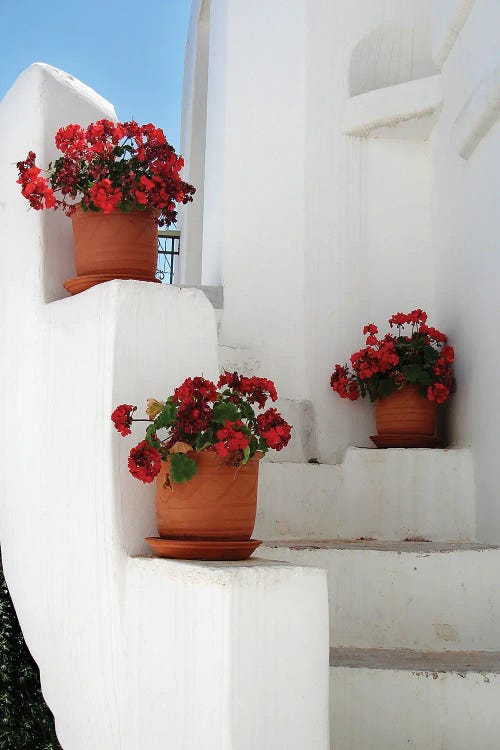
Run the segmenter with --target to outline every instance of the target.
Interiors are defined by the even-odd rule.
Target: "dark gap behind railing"
[[[174,276],[176,268],[176,257],[179,256],[180,248],[180,240],[181,232],[176,230],[158,230],[158,262],[156,276],[163,283],[172,284],[174,280]]]

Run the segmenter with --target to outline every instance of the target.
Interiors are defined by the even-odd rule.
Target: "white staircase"
[[[500,714],[498,707],[500,692],[500,654],[488,652],[425,652],[398,650],[340,649],[332,648],[330,660],[330,704],[331,748],[339,750],[455,750],[498,750],[500,734]]]
[[[497,584],[500,548],[475,544],[475,500],[472,461],[468,450],[350,449],[341,466],[283,463],[262,465],[256,535],[265,539],[258,556],[328,570],[330,621],[330,729],[332,750],[472,750],[498,750],[500,740],[500,588]]]
[[[287,450],[260,464],[259,499],[255,537],[265,540],[257,553],[260,558],[325,569],[328,577],[330,633],[330,750],[497,750],[500,746],[500,588],[497,583],[500,566],[500,548],[476,544],[475,478],[471,453],[466,449],[348,449],[340,465],[326,465],[308,461],[316,456],[313,412],[310,402],[281,400],[278,406],[294,426],[294,440]],[[219,345],[219,368],[263,376],[258,352]]]

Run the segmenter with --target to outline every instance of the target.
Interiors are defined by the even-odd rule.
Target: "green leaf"
[[[217,422],[223,423],[226,421],[237,421],[242,417],[237,406],[231,402],[218,402],[214,405],[213,414],[213,419]]]
[[[425,366],[421,365],[408,365],[401,368],[401,371],[405,378],[411,383],[418,383],[424,385],[430,385],[434,382],[432,377],[427,370]]]
[[[170,478],[173,482],[182,483],[189,480],[197,473],[198,469],[196,462],[185,454],[178,453],[176,454],[171,454],[170,459]]]
[[[378,396],[382,397],[386,397],[392,393],[396,390],[396,385],[393,379],[388,378],[384,378],[379,380],[378,387]]]
[[[241,465],[243,465],[247,464],[250,458],[250,448],[248,447],[243,450],[243,459],[241,463]]]
[[[401,371],[403,375],[410,383],[421,382],[422,378],[425,374],[425,370],[419,365],[411,364],[402,367]]]
[[[254,419],[255,417],[254,411],[251,405],[247,402],[242,400],[240,407],[242,416],[246,419]]]
[[[209,432],[199,434],[196,440],[195,447],[196,452],[199,452],[211,445],[214,443],[213,434],[210,430]]]
[[[426,347],[423,352],[424,360],[426,364],[434,364],[439,357],[439,352],[430,347]]]
[[[148,444],[154,448],[159,449],[161,445],[160,441],[157,439],[156,432],[156,427],[154,422],[147,427],[146,432],[145,439]]]
[[[158,415],[154,421],[155,429],[166,428],[171,427],[175,421],[177,415],[178,405],[167,400],[162,410]]]
[[[264,439],[260,437],[258,441],[258,446],[257,448],[259,452],[260,450],[263,454],[267,453],[269,449]]]

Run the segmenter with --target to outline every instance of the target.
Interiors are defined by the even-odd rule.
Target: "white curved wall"
[[[434,175],[434,233],[437,261],[437,307],[441,324],[457,343],[457,377],[459,387],[451,405],[452,436],[460,445],[472,445],[475,462],[478,505],[478,533],[481,541],[498,543],[500,539],[500,507],[497,482],[499,393],[497,378],[500,361],[496,343],[500,326],[500,309],[498,298],[500,272],[498,196],[500,192],[500,110],[495,87],[489,86],[495,70],[500,64],[498,33],[500,22],[500,7],[496,0],[473,3],[456,0],[443,5],[435,1],[436,57],[442,48],[442,39],[449,38],[448,53],[443,69],[444,104],[442,114],[432,140]],[[467,139],[467,121],[473,129],[474,148],[461,156],[459,132]]]
[[[154,487],[141,487],[125,470],[127,450],[142,432],[124,440],[114,431],[109,415],[116,404],[130,401],[142,407],[148,396],[163,397],[188,375],[217,376],[216,326],[213,308],[202,292],[134,281],[112,281],[68,299],[60,284],[71,272],[71,245],[64,215],[48,217],[27,209],[16,181],[15,162],[33,148],[46,163],[55,129],[67,121],[85,123],[103,116],[115,117],[112,107],[90,90],[60,71],[38,63],[23,74],[0,105],[0,158],[7,167],[0,174],[0,216],[4,241],[0,260],[1,436],[0,532],[5,575],[26,641],[40,668],[43,693],[55,716],[57,733],[64,750],[200,750],[303,749],[326,750],[328,743],[328,609],[324,571],[255,560],[235,564],[175,562],[143,556],[145,535],[154,534]]]
[[[410,4],[406,6],[406,15],[403,6],[399,19],[401,23],[387,23],[376,28],[356,44],[352,52],[349,73],[349,89],[351,96],[357,95],[373,90],[429,76],[436,73],[437,69],[432,60],[429,30],[429,3],[422,3],[417,6]]]

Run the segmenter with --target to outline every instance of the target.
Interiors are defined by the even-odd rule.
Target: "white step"
[[[259,538],[350,538],[403,539],[416,537],[441,541],[470,541],[476,538],[475,488],[471,452],[467,449],[373,449],[349,448],[341,465],[290,463],[262,463],[259,480],[259,503],[255,535]]]
[[[500,653],[484,652],[449,653],[445,654],[389,650],[332,649],[330,657],[330,704],[331,750],[460,750],[498,750],[500,742]]]
[[[500,650],[500,588],[497,583],[500,566],[500,548],[461,543],[378,542],[369,541],[345,542],[334,540],[319,542],[300,540],[267,542],[259,550],[259,557],[324,568],[328,571],[330,614],[330,643],[335,646],[369,648],[404,648],[435,651],[448,650]]]

